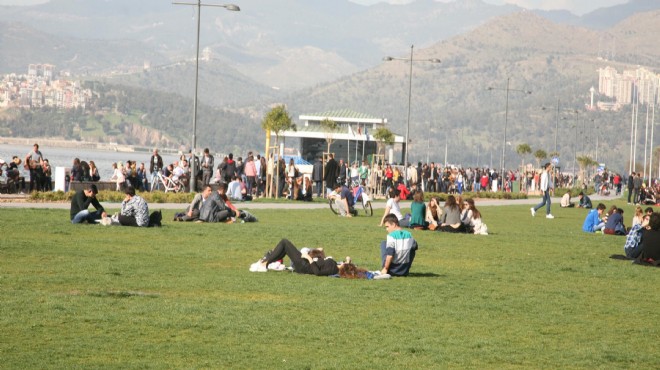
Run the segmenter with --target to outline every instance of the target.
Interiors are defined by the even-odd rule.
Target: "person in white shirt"
[[[241,190],[241,183],[238,177],[234,176],[231,181],[228,185],[227,190],[227,194],[231,200],[236,200],[241,201],[243,200],[243,196]]]
[[[540,189],[543,193],[543,197],[542,202],[530,209],[533,218],[535,215],[537,210],[546,205],[546,218],[553,219],[554,217],[551,213],[551,207],[550,190],[553,186],[550,177],[550,171],[552,164],[548,162],[544,166],[544,171],[542,172],[540,184]]]

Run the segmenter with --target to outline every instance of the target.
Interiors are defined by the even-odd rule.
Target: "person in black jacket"
[[[335,275],[339,273],[337,262],[330,257],[326,257],[322,249],[312,249],[307,252],[304,247],[303,251],[297,249],[293,243],[286,239],[282,239],[273,250],[267,252],[265,256],[250,267],[250,272],[267,272],[269,264],[282,259],[286,256],[288,256],[296,273],[320,276],[326,276]]]
[[[326,189],[327,189],[326,193],[329,193],[333,191],[339,175],[339,167],[337,163],[334,158],[334,154],[328,154],[328,162],[326,163],[325,170],[324,178],[326,185]]]
[[[70,216],[72,224],[77,224],[86,221],[91,224],[96,220],[106,217],[107,215],[104,209],[95,196],[99,193],[96,185],[90,184],[88,188],[83,190],[79,190],[74,196],[71,201]],[[95,206],[96,212],[89,212],[87,208],[91,205]]]

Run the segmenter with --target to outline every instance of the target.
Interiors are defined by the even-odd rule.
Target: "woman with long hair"
[[[465,231],[465,227],[461,221],[461,210],[457,202],[455,197],[453,195],[449,195],[445,203],[442,214],[440,227],[437,230],[448,232],[452,232],[456,233]]]
[[[91,181],[96,182],[100,180],[100,175],[98,171],[98,169],[94,161],[90,161],[89,164],[90,171],[89,169]]]
[[[413,201],[411,204],[411,211],[410,228],[418,229],[419,230],[423,230],[427,228],[429,224],[426,221],[426,206],[424,202],[424,194],[422,190],[417,190],[413,196]]]
[[[474,200],[472,198],[468,198],[465,202],[466,208],[466,217],[462,221],[466,227],[467,232],[475,234],[484,235],[488,235],[487,225],[482,222],[482,217],[480,211],[476,208]]]
[[[431,230],[436,230],[440,223],[441,223],[440,219],[442,215],[442,210],[440,206],[440,201],[439,197],[435,196],[430,199],[427,207],[426,208],[426,215],[425,220],[428,224],[428,228]]]

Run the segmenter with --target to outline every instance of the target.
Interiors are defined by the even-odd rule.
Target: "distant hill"
[[[610,113],[588,112],[583,108],[589,101],[589,88],[598,84],[597,68],[608,65],[623,69],[632,65],[598,60],[599,42],[604,33],[584,28],[553,23],[531,12],[525,11],[498,18],[474,30],[416,51],[415,59],[440,58],[443,62],[439,65],[419,62],[415,64],[412,90],[411,145],[411,159],[425,159],[427,151],[435,153],[434,160],[443,159],[445,141],[449,144],[450,162],[489,164],[492,153],[495,164],[499,163],[504,131],[505,92],[501,90],[488,91],[487,87],[505,88],[507,78],[511,78],[511,89],[532,90],[532,95],[510,92],[507,140],[510,144],[508,159],[518,158],[514,148],[521,143],[528,143],[535,149],[553,150],[557,99],[560,99],[561,119],[558,146],[563,158],[572,163],[577,139],[578,153],[589,152],[595,157],[595,133],[601,134],[599,144],[603,147],[598,159],[623,168],[626,141],[620,133],[629,130],[630,112]],[[401,62],[386,62],[375,68],[343,78],[334,83],[307,90],[290,97],[292,111],[311,112],[337,107],[352,109],[388,118],[394,130],[400,133],[405,132],[408,90],[408,66]],[[616,36],[618,53],[628,63],[637,59],[656,69],[660,68],[660,49],[638,47],[647,40],[660,32],[660,22],[654,21],[660,12],[656,11],[636,15],[607,31],[606,35]],[[575,115],[563,111],[579,109],[579,127],[575,130]]]
[[[241,12],[228,12],[220,8],[205,7],[202,12],[201,46],[211,48],[216,58],[249,77],[266,85],[288,90],[328,82],[374,65],[385,55],[403,51],[412,43],[430,45],[440,40],[469,30],[493,18],[520,9],[512,6],[493,6],[478,0],[460,0],[450,3],[422,0],[406,5],[381,4],[369,7],[358,5],[347,0],[251,0],[241,4]],[[195,56],[196,14],[194,7],[177,5],[159,0],[108,0],[104,1],[68,0],[52,0],[47,4],[25,7],[3,7],[0,13],[0,21],[13,22],[17,20],[40,31],[74,43],[74,39],[111,40],[130,40],[141,43],[144,50],[153,50],[156,56],[165,55],[172,63]],[[9,60],[22,59],[21,63],[0,66],[0,73],[23,71],[22,65],[31,62],[19,57],[25,55],[14,45],[8,48],[3,47],[3,54],[7,54]],[[92,53],[99,53],[101,45],[89,48]],[[37,41],[26,38],[25,44],[39,45]],[[152,64],[164,64],[159,61],[151,60]]]
[[[168,60],[152,50],[145,49],[144,44],[130,40],[94,40],[76,39],[54,35],[39,31],[22,23],[8,23],[0,22],[0,44],[2,48],[0,55],[0,65],[4,73],[17,72],[26,73],[29,63],[42,63],[55,64],[58,71],[65,70],[71,71],[76,74],[99,73],[111,70],[117,70],[140,67],[147,60],[157,63],[164,63]]]
[[[530,96],[511,90],[507,121],[508,164],[520,162],[514,148],[522,142],[550,153],[554,147],[557,98],[560,102],[558,142],[562,166],[569,166],[576,152],[595,155],[596,132],[600,143],[599,160],[623,169],[626,158],[626,133],[630,127],[630,110],[617,113],[588,112],[583,108],[589,100],[589,89],[598,83],[597,69],[606,65],[621,69],[639,65],[659,70],[660,50],[653,47],[660,26],[658,10],[636,12],[604,30],[549,21],[548,17],[575,17],[561,12],[546,12],[543,16],[511,6],[495,7],[476,0],[461,0],[450,3],[422,0],[406,5],[381,4],[364,8],[344,0],[284,0],[280,2],[253,0],[238,14],[215,9],[204,9],[202,46],[211,45],[212,59],[200,65],[200,100],[206,106],[200,116],[209,126],[203,140],[216,149],[260,146],[260,119],[272,103],[286,103],[294,119],[300,114],[337,109],[349,109],[387,118],[396,133],[406,132],[409,69],[405,61],[381,62],[383,55],[408,57],[411,43],[415,45],[415,59],[441,58],[442,64],[414,63],[413,70],[410,159],[442,159],[447,144],[450,162],[481,165],[498,164],[502,147],[505,116],[505,85],[509,77],[512,89],[534,91]],[[77,0],[54,0],[55,10],[37,7],[0,13],[0,18],[23,19],[29,26],[22,32],[8,32],[0,56],[13,64],[22,57],[43,58],[51,54],[63,61],[69,53],[49,53],[41,46],[60,42],[69,49],[85,41],[64,35],[48,36],[31,28],[44,19],[39,30],[73,22],[87,38],[116,36],[127,39],[127,53],[117,51],[110,40],[91,45],[77,57],[99,54],[107,59],[96,62],[101,66],[126,63],[127,54],[138,64],[150,54],[168,59],[145,72],[100,78],[107,83],[128,85],[144,97],[152,90],[177,94],[177,118],[158,128],[185,144],[190,126],[191,101],[193,90],[193,10],[151,1],[140,2],[135,13],[129,0],[107,0],[107,23],[93,11],[102,3]],[[175,103],[154,92],[153,106]],[[576,115],[565,111],[579,109],[579,126],[575,127]],[[31,36],[15,42],[21,34]],[[26,44],[29,55],[19,45]],[[232,135],[239,128],[241,135]]]

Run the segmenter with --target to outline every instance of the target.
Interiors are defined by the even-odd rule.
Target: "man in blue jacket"
[[[583,225],[582,230],[585,232],[593,233],[597,231],[601,231],[604,229],[605,223],[601,218],[602,214],[606,209],[606,205],[599,203],[596,209],[591,210],[587,215]]]

